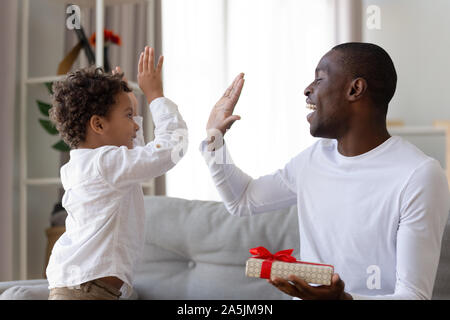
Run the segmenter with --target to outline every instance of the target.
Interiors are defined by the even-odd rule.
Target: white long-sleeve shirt
[[[257,179],[252,179],[233,164],[226,145],[215,152],[208,152],[204,142],[201,148],[220,196],[229,212],[239,216],[256,214],[297,204],[300,241],[300,254],[303,261],[332,264],[345,283],[345,290],[356,299],[431,299],[440,253],[442,236],[450,209],[449,187],[444,172],[437,161],[429,157],[404,139],[394,136],[369,152],[353,157],[346,157],[337,152],[337,140],[321,139],[292,159],[283,169]]]
[[[182,154],[181,149],[185,152],[187,140],[180,141],[179,137],[186,133],[186,125],[178,111],[177,105],[165,97],[154,99],[149,106],[155,125],[155,139],[144,146],[135,146],[132,150],[126,147],[106,146],[94,149],[75,149],[70,152],[70,161],[60,169],[61,179],[65,192],[62,203],[68,214],[66,221],[66,231],[55,243],[46,272],[50,288],[59,287],[73,287],[85,282],[102,277],[115,276],[125,282],[121,289],[123,297],[129,297],[132,292],[133,270],[142,249],[144,241],[145,212],[141,183],[163,174],[174,166]]]

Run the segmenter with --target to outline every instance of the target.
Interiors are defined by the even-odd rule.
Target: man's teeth
[[[317,110],[317,107],[313,104],[306,104],[306,108],[313,110]]]

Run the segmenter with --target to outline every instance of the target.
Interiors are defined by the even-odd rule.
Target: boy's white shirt
[[[154,100],[149,106],[155,125],[155,139],[144,146],[136,145],[143,143],[142,122],[133,148],[110,146],[105,146],[94,149],[75,149],[70,152],[70,161],[61,168],[61,179],[65,192],[62,203],[68,214],[66,221],[66,231],[54,245],[46,272],[50,288],[61,287],[74,287],[91,280],[114,275],[125,282],[121,289],[123,297],[128,298],[132,292],[133,270],[143,247],[144,240],[145,216],[143,195],[141,183],[162,175],[173,167],[186,150],[187,144],[187,127],[178,110],[177,105],[167,98],[162,97]]]

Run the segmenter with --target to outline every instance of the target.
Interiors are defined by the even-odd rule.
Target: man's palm
[[[216,104],[212,110],[206,128],[208,133],[212,130],[220,130],[223,136],[225,134],[226,130],[230,128],[235,121],[240,119],[240,116],[233,114],[234,109],[239,99],[244,83],[244,74],[240,73],[234,80],[232,84],[228,87],[224,94],[221,98]]]

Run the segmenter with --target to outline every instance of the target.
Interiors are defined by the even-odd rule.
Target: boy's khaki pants
[[[119,290],[114,287],[99,280],[93,280],[72,288],[65,287],[59,288],[54,288],[50,289],[49,300],[118,300],[121,294],[120,290]]]

